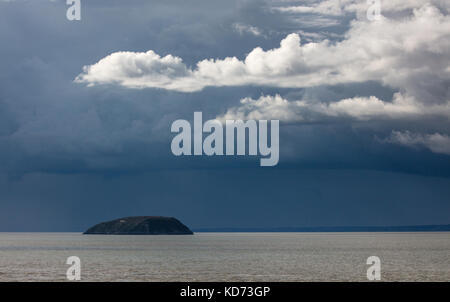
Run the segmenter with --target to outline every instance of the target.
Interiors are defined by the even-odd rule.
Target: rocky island
[[[90,228],[82,234],[125,235],[192,235],[193,233],[190,229],[175,218],[171,217],[153,216],[136,216],[132,217],[127,217],[100,223]]]

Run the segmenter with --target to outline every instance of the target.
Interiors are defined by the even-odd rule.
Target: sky
[[[133,215],[174,216],[192,228],[219,227],[352,226],[450,224],[450,2],[445,0],[381,0],[380,15],[364,0],[265,1],[261,0],[172,0],[151,1],[81,0],[81,20],[68,21],[66,1],[34,0],[0,0],[0,231],[83,231],[97,222]],[[178,119],[192,121],[195,111],[202,111],[204,119],[280,120],[279,164],[272,167],[261,167],[257,156],[174,156],[171,151],[171,124]]]

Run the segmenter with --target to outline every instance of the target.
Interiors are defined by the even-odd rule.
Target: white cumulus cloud
[[[345,99],[335,102],[327,103],[310,100],[305,100],[289,101],[283,98],[279,95],[271,96],[262,96],[258,99],[246,98],[242,99],[239,106],[231,108],[223,115],[217,117],[220,119],[240,119],[244,120],[253,119],[276,119],[288,122],[309,122],[321,120],[325,118],[348,118],[361,121],[370,120],[408,119],[429,116],[438,116],[450,120],[450,103],[436,104],[424,104],[416,100],[412,97],[404,95],[400,93],[396,93],[391,102],[381,100],[374,96],[368,97],[357,97]]]
[[[296,33],[290,34],[283,39],[278,48],[266,50],[256,46],[242,61],[234,56],[221,59],[206,59],[198,62],[194,68],[187,67],[181,58],[171,55],[161,56],[150,50],[144,53],[134,52],[120,52],[114,53],[89,66],[85,66],[82,73],[75,80],[89,85],[106,84],[116,84],[130,88],[142,88],[149,87],[188,92],[198,91],[208,86],[237,86],[248,85],[298,88],[370,81],[376,81],[399,90],[404,90],[420,99],[426,97],[432,102],[445,102],[449,94],[445,89],[450,81],[449,65],[450,51],[450,17],[434,6],[426,4],[415,9],[411,15],[393,19],[385,18],[375,22],[364,20],[354,20],[343,41],[333,43],[327,40],[302,44],[300,36]]]
[[[358,17],[366,17],[367,12],[370,7],[377,3],[375,0],[371,1],[361,0],[326,0],[322,1],[314,1],[300,5],[288,5],[276,6],[272,8],[275,11],[292,14],[307,14],[311,13],[320,15],[341,16],[350,13],[356,13]],[[450,2],[443,0],[392,0],[386,1],[380,0],[379,2],[381,14],[383,11],[391,13],[399,12],[416,8],[429,3],[442,9],[450,9]]]
[[[450,137],[447,135],[438,133],[430,134],[422,134],[414,133],[407,131],[402,132],[400,131],[392,131],[391,136],[386,140],[387,142],[416,148],[419,147],[424,147],[430,150],[435,153],[450,155]]]
[[[235,23],[231,26],[233,26],[233,29],[241,35],[248,34],[256,36],[263,36],[263,31],[258,28],[254,26],[244,24],[240,23]]]

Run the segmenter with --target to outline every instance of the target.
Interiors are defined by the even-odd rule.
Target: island
[[[90,228],[82,234],[111,235],[192,235],[193,233],[190,229],[174,217],[150,216],[135,216],[133,217],[126,217],[100,223]]]

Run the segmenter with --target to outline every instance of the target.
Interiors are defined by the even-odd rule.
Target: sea
[[[67,271],[73,266],[67,263],[67,259],[73,255],[80,259],[80,281],[266,281],[368,281],[367,271],[371,266],[366,260],[373,255],[380,259],[380,281],[450,281],[450,232],[441,232],[401,233],[197,233],[193,235],[85,235],[78,233],[0,233],[0,281],[67,281]]]

